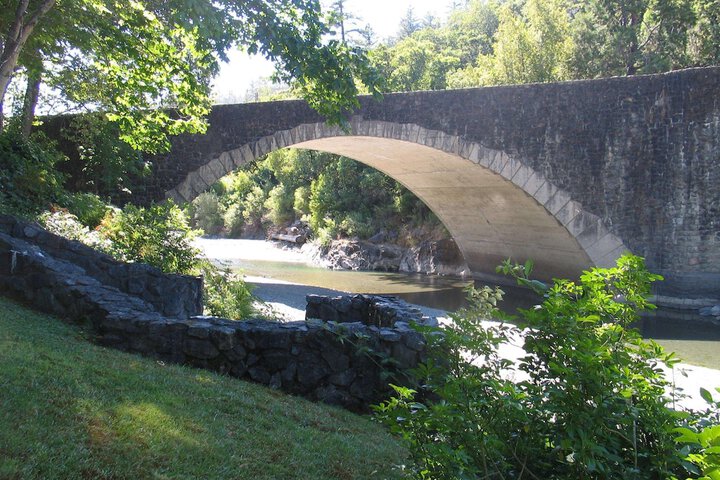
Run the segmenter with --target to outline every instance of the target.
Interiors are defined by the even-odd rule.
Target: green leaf
[[[714,404],[713,398],[711,393],[707,390],[706,389],[701,387],[700,390],[700,394],[703,399],[708,403],[710,404]]]

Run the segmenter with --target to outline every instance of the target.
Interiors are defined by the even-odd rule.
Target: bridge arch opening
[[[525,165],[520,158],[438,131],[425,129],[416,125],[354,119],[348,132],[322,123],[301,125],[291,130],[284,130],[221,154],[187,176],[180,185],[164,194],[178,201],[191,201],[220,178],[243,165],[277,149],[291,147],[323,151],[349,157],[377,169],[401,183],[422,200],[442,221],[456,242],[474,276],[481,279],[497,281],[494,268],[508,257],[518,262],[533,259],[537,277],[547,280],[556,277],[577,277],[582,270],[594,265],[609,266],[627,249],[603,224],[600,218],[586,211],[565,192]]]

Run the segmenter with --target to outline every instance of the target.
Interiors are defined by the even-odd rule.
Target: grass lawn
[[[171,365],[89,344],[83,330],[0,297],[0,479],[332,479],[399,478],[399,472],[393,466],[404,462],[405,452],[382,427],[361,416],[280,393],[267,388],[204,371]]]

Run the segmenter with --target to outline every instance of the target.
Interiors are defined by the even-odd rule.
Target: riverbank
[[[292,274],[297,270],[302,271],[311,261],[297,249],[283,249],[270,242],[243,240],[198,239],[196,245],[211,259],[227,266],[256,265],[255,271],[245,276],[245,280],[253,286],[255,295],[265,303],[264,311],[286,321],[303,319],[306,305],[305,298],[307,294],[332,295],[363,292],[376,293],[381,292],[352,288],[358,286],[350,282],[354,279],[365,281],[365,272],[345,272],[312,270],[320,276],[312,279],[316,285],[308,285],[278,277],[284,275],[288,278],[307,278]],[[672,369],[665,369],[668,379],[675,387],[676,392],[690,395],[677,404],[687,408],[704,409],[706,404],[699,395],[700,386],[713,392],[714,387],[720,386],[720,370],[685,362],[677,365]],[[704,340],[677,340],[666,335],[652,337],[671,350],[680,350],[674,346],[684,347],[686,351],[697,350],[701,345],[707,349],[717,349],[719,345],[715,342],[703,346]],[[447,309],[431,308],[424,304],[436,292],[421,292],[409,300],[427,315],[443,318],[447,316]],[[407,292],[410,288],[398,277],[381,276],[376,277],[387,283],[389,277],[389,293]],[[506,345],[502,354],[509,358],[518,359],[523,353],[521,346],[522,340],[518,339],[515,345]],[[444,295],[448,292],[441,287],[438,294]],[[290,272],[278,270],[278,264]],[[408,296],[403,293],[402,297],[408,300]]]
[[[280,316],[284,321],[301,320],[305,318],[305,296],[311,294],[336,296],[348,293],[340,291],[324,288],[300,285],[264,277],[251,276],[244,279],[253,286],[253,293],[270,307],[268,311]],[[678,395],[687,394],[689,398],[678,398],[677,405],[685,408],[698,409],[705,409],[707,405],[698,393],[701,387],[711,391],[720,384],[720,370],[712,369],[686,363],[679,363],[673,368],[661,367]],[[524,353],[521,346],[522,338],[517,338],[512,344],[504,345],[501,349],[501,356],[513,360],[519,359]],[[448,319],[446,311],[413,304],[423,311],[425,315],[438,317],[442,323]],[[497,322],[487,321],[486,324],[491,325]]]

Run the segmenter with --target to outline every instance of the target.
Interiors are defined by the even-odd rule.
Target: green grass
[[[398,478],[399,472],[393,466],[404,462],[405,452],[381,427],[366,417],[307,401],[253,384],[205,371],[170,365],[90,344],[83,330],[0,297],[0,479],[294,479]]]

